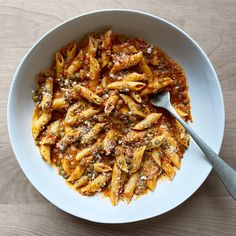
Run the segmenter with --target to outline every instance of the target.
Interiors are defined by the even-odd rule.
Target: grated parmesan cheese
[[[147,47],[147,52],[149,55],[152,51],[152,48],[150,47],[148,49]]]
[[[139,179],[143,180],[147,180],[147,177],[145,176],[141,176],[141,178]]]

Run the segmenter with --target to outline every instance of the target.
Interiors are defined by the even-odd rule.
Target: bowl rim
[[[149,17],[162,22],[173,28],[178,31],[186,37],[197,49],[203,56],[206,61],[208,66],[213,73],[219,94],[219,99],[222,118],[222,131],[220,137],[219,143],[219,147],[215,150],[217,154],[219,154],[223,141],[225,126],[225,109],[223,95],[219,79],[213,66],[210,60],[206,54],[197,42],[183,30],[174,24],[160,17],[153,14],[142,11],[131,9],[113,8],[105,9],[90,11],[70,18],[58,24],[50,30],[41,36],[29,49],[21,60],[14,74],[10,87],[8,95],[7,110],[7,124],[9,137],[12,148],[15,156],[24,174],[37,191],[45,198],[54,205],[65,212],[77,217],[90,221],[98,223],[113,224],[131,223],[156,217],[165,214],[170,211],[182,204],[194,194],[200,187],[205,181],[209,175],[212,169],[212,166],[206,176],[196,189],[189,195],[179,203],[172,208],[158,215],[153,214],[148,217],[136,217],[128,221],[123,221],[121,220],[117,221],[109,222],[102,220],[96,220],[76,214],[69,210],[64,208],[62,204],[58,204],[55,200],[49,198],[42,192],[37,184],[33,183],[30,177],[30,174],[25,171],[22,163],[20,159],[17,155],[17,151],[14,144],[13,138],[14,134],[14,130],[12,129],[10,120],[11,114],[11,105],[13,101],[12,95],[18,75],[19,71],[25,60],[30,54],[33,49],[43,40],[54,31],[70,22],[77,20],[79,18],[95,14],[111,12],[122,12],[141,15]]]

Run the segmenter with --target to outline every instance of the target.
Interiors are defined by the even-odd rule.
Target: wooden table
[[[50,29],[63,21],[82,13],[94,10],[108,8],[130,8],[145,11],[167,19],[183,29],[195,39],[208,54],[218,74],[224,94],[226,117],[226,123],[224,140],[221,152],[221,156],[236,169],[236,0],[213,0],[181,1],[165,0],[159,1],[155,0],[145,1],[132,0],[122,1],[107,1],[103,0],[91,1],[74,0],[66,1],[61,0],[39,1],[28,1],[0,0],[0,121],[0,235],[120,235],[232,235],[236,235],[236,204],[228,194],[214,172],[212,172],[206,181],[192,197],[174,210],[159,217],[131,224],[115,225],[105,225],[93,223],[74,217],[61,211],[44,199],[34,188],[25,177],[15,158],[8,138],[6,117],[7,99],[10,84],[15,71],[22,58],[35,41]]]

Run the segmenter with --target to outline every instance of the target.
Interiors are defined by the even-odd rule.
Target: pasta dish
[[[33,98],[35,105],[32,121],[32,129],[33,137],[43,159],[53,166],[57,168],[59,174],[63,176],[70,185],[82,195],[90,196],[100,192],[109,197],[113,205],[117,204],[120,199],[129,202],[133,196],[139,196],[155,189],[157,181],[162,177],[173,178],[176,172],[180,168],[183,155],[189,144],[189,136],[184,129],[166,110],[153,106],[150,102],[150,96],[166,90],[170,92],[171,102],[178,113],[186,121],[191,120],[190,102],[186,77],[182,68],[159,48],[152,45],[139,38],[133,38],[114,33],[110,30],[101,34],[90,33],[80,43],[72,42],[64,46],[57,52],[51,66],[45,71],[37,74],[37,86],[33,93]]]

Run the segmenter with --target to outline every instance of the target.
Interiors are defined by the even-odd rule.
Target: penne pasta
[[[110,166],[103,163],[94,163],[94,170],[98,172],[108,172],[112,171],[112,168]]]
[[[162,78],[161,81],[157,79],[155,80],[151,83],[145,88],[142,90],[141,95],[141,96],[145,96],[149,94],[154,94],[159,92],[165,88],[173,84],[173,80],[171,78],[167,77],[166,78]]]
[[[147,77],[143,74],[141,74],[134,72],[132,73],[131,73],[127,75],[125,75],[122,79],[122,81],[127,82],[135,82],[146,81],[147,79]]]
[[[120,94],[120,96],[125,103],[125,105],[126,103],[129,109],[132,113],[133,114],[138,116],[145,117],[145,113],[141,111],[137,105],[134,101],[133,99],[126,95],[122,94]]]
[[[104,151],[105,151],[105,155],[109,155],[113,149],[114,149],[116,144],[115,137],[115,131],[112,129],[110,129],[106,134],[105,138],[104,138],[102,146]]]
[[[35,140],[43,129],[51,119],[52,116],[51,113],[47,112],[41,112],[39,108],[35,108],[32,120],[32,133]]]
[[[83,55],[83,50],[80,50],[78,54],[74,59],[67,69],[67,78],[71,78],[72,75],[80,69],[83,65],[84,60]]]
[[[94,152],[99,148],[101,144],[101,140],[96,140],[98,141],[94,144],[86,148],[85,148],[77,153],[76,158],[77,161],[79,161],[83,158],[90,155]]]
[[[125,187],[124,192],[124,196],[125,200],[129,203],[131,200],[134,194],[134,192],[137,186],[139,177],[139,173],[135,173],[131,175]]]
[[[139,131],[131,130],[125,135],[127,136],[123,139],[127,142],[136,142],[141,140],[145,138],[144,137],[148,134],[147,133],[146,131]]]
[[[71,163],[69,159],[65,158],[63,158],[61,162],[62,163],[61,170],[62,174],[64,178],[68,178],[68,177],[71,173]]]
[[[110,89],[122,91],[126,89],[133,90],[131,91],[136,91],[140,90],[144,88],[146,84],[141,82],[136,82],[116,81],[118,82],[114,82],[107,85],[107,89]]]
[[[150,68],[147,64],[144,58],[145,57],[142,57],[139,63],[139,65],[142,70],[142,71],[146,76],[149,82],[152,82],[153,80],[153,74]]]
[[[109,64],[110,58],[110,54],[112,43],[112,31],[110,30],[105,33],[104,32],[102,43],[102,51],[101,55],[102,61],[102,67],[104,67]]]
[[[51,106],[52,110],[55,110],[67,108],[68,105],[67,102],[66,102],[64,97],[59,97],[61,98],[56,98],[52,100],[52,104]]]
[[[119,97],[115,92],[111,92],[109,97],[108,98],[105,102],[104,105],[105,103],[104,111],[106,115],[109,115],[115,108],[119,99]]]
[[[130,173],[134,173],[138,171],[141,165],[141,164],[144,154],[146,147],[147,146],[142,146],[140,147],[135,149],[133,154],[132,165],[132,170],[131,168]]]
[[[146,177],[142,176],[140,176],[140,178],[138,180],[138,184],[136,189],[135,190],[135,194],[138,196],[142,195],[146,193],[147,193],[147,182]]]
[[[159,152],[160,154],[160,152],[159,148],[154,148],[156,149],[152,149],[151,156],[157,165],[161,167],[161,160]]]
[[[111,178],[111,174],[107,173],[108,174],[101,174],[97,176],[99,177],[97,177],[91,182],[84,187],[80,189],[79,190],[79,191],[81,194],[91,196],[89,195],[94,195],[98,190],[100,188]]]
[[[97,48],[97,44],[94,38],[93,37],[89,37],[89,40],[87,50],[88,57],[92,56],[94,57],[96,56]]]
[[[152,192],[155,188],[158,176],[162,173],[162,170],[160,166],[156,165],[152,158],[146,158],[144,162],[142,167],[141,174],[141,179],[144,179],[146,181],[146,185]]]
[[[165,159],[162,161],[162,167],[165,173],[169,178],[169,179],[173,179],[174,175],[175,175],[176,171],[172,165],[171,166],[170,162]]]
[[[100,71],[100,66],[98,62],[94,57],[90,55],[89,64],[90,69],[89,70],[89,78],[92,80],[98,80],[99,75]]]
[[[116,53],[120,53],[131,54],[137,53],[138,51],[134,46],[129,44],[130,43],[124,42],[126,43],[116,44],[112,46],[112,51]]]
[[[76,103],[75,103],[69,107],[69,109],[67,111],[65,118],[65,123],[68,124],[72,122],[72,120],[75,120],[75,116],[76,118],[78,112],[79,112],[80,107],[81,109],[81,104],[82,103],[78,102]]]
[[[50,108],[52,104],[53,87],[53,78],[51,77],[49,77],[45,79],[44,91],[43,92],[42,100],[40,105],[43,111],[48,111]]]
[[[134,100],[134,101],[138,103],[142,103],[142,99],[139,93],[135,91],[131,91],[130,95]]]
[[[62,74],[64,67],[64,59],[60,52],[57,52],[56,55],[56,74],[57,78],[61,76],[62,76]]]
[[[103,34],[102,45],[102,49],[106,50],[110,50],[112,46],[112,30],[108,30],[107,32]]]
[[[129,167],[126,161],[126,158],[125,157],[123,148],[121,146],[117,146],[119,147],[116,147],[116,153],[117,151],[116,158],[116,165],[122,170],[127,173],[129,172]]]
[[[163,142],[165,137],[165,133],[164,133],[160,135],[157,135],[148,142],[147,146],[147,150],[159,147]]]
[[[136,124],[133,128],[135,130],[143,130],[149,128],[154,125],[155,122],[160,118],[162,114],[160,113],[150,113],[152,114],[147,115],[145,119]]]
[[[103,68],[109,64],[110,58],[109,53],[106,51],[102,51],[101,55],[102,61],[102,66],[101,67]]]
[[[65,135],[57,144],[57,147],[62,151],[63,151],[71,144],[79,140],[81,136],[81,131],[79,130],[73,130],[75,129],[72,130],[66,134]]]
[[[74,85],[74,88],[81,96],[85,98],[89,101],[98,105],[101,105],[103,103],[103,99],[101,98],[90,90],[85,87],[80,85],[76,85],[75,87]]]
[[[172,137],[168,131],[164,130],[163,132],[165,136],[165,140],[167,143],[170,148],[171,146],[171,149],[176,149],[177,147],[177,141]]]
[[[190,138],[189,134],[187,133],[186,132],[186,131],[182,125],[176,120],[176,127],[178,132],[177,137],[179,142],[187,148],[189,146]]]
[[[179,169],[180,168],[180,164],[181,160],[178,154],[174,153],[172,150],[168,149],[165,151],[165,153],[167,157],[168,158],[169,158],[174,165],[175,167]]]
[[[154,173],[151,178],[147,179],[147,182],[146,183],[148,188],[152,191],[154,191],[156,186],[157,180],[160,174],[158,173]]]
[[[46,133],[47,134],[40,139],[40,144],[43,145],[52,145],[56,144],[56,142],[59,136],[60,120],[57,120],[53,122],[47,127]]]
[[[95,155],[91,155],[93,154],[86,156],[80,160],[79,159],[79,164],[82,166],[88,167],[90,163],[91,164],[95,158]]]
[[[112,204],[113,205],[117,205],[119,198],[119,193],[121,178],[121,171],[115,162],[113,169],[111,183],[110,196],[110,200]]]
[[[110,72],[110,74],[114,74],[121,70],[128,68],[132,66],[137,65],[142,58],[142,52],[137,53],[132,55],[129,55],[125,56],[118,61],[115,62]]]
[[[88,176],[84,176],[86,175],[83,176],[76,181],[75,182],[73,186],[75,189],[80,188],[86,185],[89,181],[89,180]]]
[[[68,64],[70,62],[75,58],[77,49],[77,44],[75,43],[73,43],[71,48],[70,46],[67,50],[66,55],[66,60]]]
[[[103,89],[103,91],[106,91],[107,87],[107,82],[108,78],[106,76],[102,78],[101,85]]]
[[[68,179],[66,180],[69,182],[73,182],[81,178],[85,171],[85,168],[82,166],[78,165],[73,171],[70,175]]]
[[[101,130],[105,127],[105,123],[99,123],[95,124],[89,132],[83,135],[83,137],[81,139],[81,144],[86,144],[90,143],[95,139],[96,139]]]
[[[66,118],[66,123],[70,125],[77,125],[89,119],[93,116],[97,114],[102,110],[98,108],[95,108],[91,107],[87,109],[82,111],[78,114],[74,115],[76,116],[69,117],[71,116],[67,117]]]

